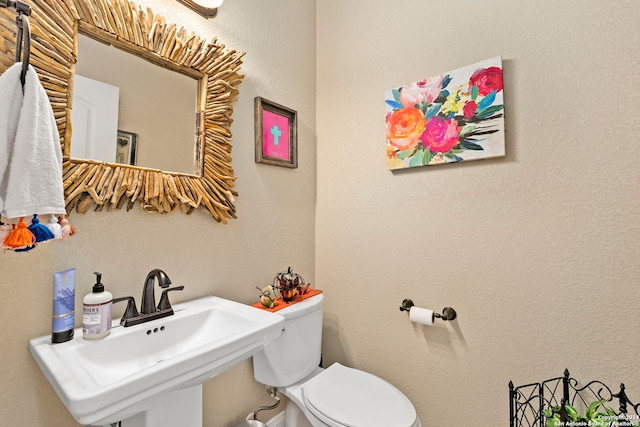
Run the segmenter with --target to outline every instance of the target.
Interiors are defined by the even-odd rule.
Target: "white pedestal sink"
[[[82,425],[107,425],[122,421],[122,427],[162,427],[167,426],[202,427],[202,384],[212,377],[249,358],[267,344],[281,335],[285,318],[243,304],[211,296],[176,305],[172,316],[125,328],[115,324],[110,335],[100,340],[83,340],[81,329],[76,329],[74,340],[59,344],[51,344],[50,335],[31,340],[29,346],[31,353],[60,398],[74,418]]]

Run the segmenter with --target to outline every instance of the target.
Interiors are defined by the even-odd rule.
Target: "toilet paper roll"
[[[416,323],[423,324],[428,326],[432,326],[434,322],[433,310],[423,308],[415,307],[415,306],[410,308],[409,317],[411,321]]]

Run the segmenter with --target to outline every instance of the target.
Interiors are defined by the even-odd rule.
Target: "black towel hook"
[[[31,32],[28,17],[31,13],[31,8],[27,3],[17,0],[0,0],[0,7],[15,9],[18,13],[16,17],[16,24],[17,28],[15,62],[22,62],[21,82],[23,89],[25,84],[26,74],[28,70],[30,55],[30,50]]]
[[[16,47],[16,62],[19,62],[20,58],[20,52],[22,52],[22,61],[21,82],[23,89],[25,84],[30,58],[30,24],[27,16],[19,13],[15,20],[18,27],[18,37]]]

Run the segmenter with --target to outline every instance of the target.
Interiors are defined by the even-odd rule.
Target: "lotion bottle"
[[[97,339],[105,337],[110,333],[112,321],[112,294],[104,290],[104,286],[101,282],[101,273],[95,272],[97,278],[96,283],[93,287],[92,292],[84,297],[83,302],[83,339]]]
[[[75,304],[75,268],[54,273],[54,287],[53,302],[52,325],[52,343],[62,343],[71,340],[74,336]]]

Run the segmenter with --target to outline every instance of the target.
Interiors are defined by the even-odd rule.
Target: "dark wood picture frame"
[[[265,164],[293,168],[298,168],[297,137],[297,111],[260,97],[256,97],[254,101],[255,111],[255,162]]]

